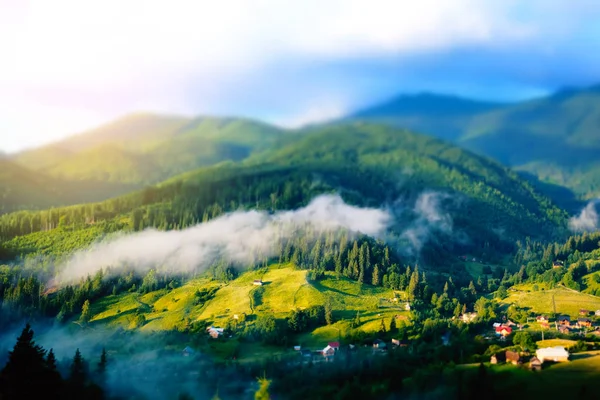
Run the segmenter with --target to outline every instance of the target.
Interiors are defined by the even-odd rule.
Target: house
[[[568,326],[562,325],[558,327],[559,333],[568,335],[569,333],[570,335],[570,327]]]
[[[532,371],[540,371],[542,368],[542,362],[535,356],[530,359],[529,366]]]
[[[569,357],[569,353],[564,347],[560,346],[552,347],[538,349],[535,354],[542,364],[546,361],[563,362],[568,361]]]
[[[559,260],[555,260],[553,263],[553,268],[560,268],[564,266],[564,263],[563,262]]]
[[[469,313],[466,313],[462,314],[459,316],[460,320],[466,323],[469,323],[473,321],[477,318],[477,313],[473,312]]]
[[[255,280],[253,281],[253,285],[260,286],[264,285],[263,284],[263,281],[259,279],[260,280]]]
[[[400,346],[400,340],[396,339],[392,339],[392,345],[395,346]]]
[[[323,356],[327,358],[332,357],[335,355],[335,351],[337,351],[332,347],[328,345],[327,345],[322,351]]]
[[[508,326],[501,325],[495,329],[497,335],[499,335],[503,337],[505,337],[511,334],[512,332],[512,328]]]
[[[505,355],[506,357],[506,361],[507,363],[511,363],[514,365],[522,364],[521,355],[520,357],[519,353],[515,352],[508,350],[510,351],[506,351]]]
[[[588,316],[589,314],[589,310],[584,309],[580,309],[579,311],[579,315],[584,316]]]
[[[294,349],[295,351],[299,351],[301,350],[301,346],[297,345],[295,347],[294,345]]]
[[[592,322],[591,319],[587,318],[578,318],[577,323],[579,327],[590,327],[592,326]]]
[[[330,342],[329,341],[328,346],[332,348],[337,352],[340,348],[340,343],[336,341],[337,342]]]
[[[561,325],[566,326],[570,326],[571,324],[570,316],[566,315],[560,315],[557,319],[558,323]]]
[[[595,312],[595,316],[596,316],[600,317],[600,310],[596,310]]]
[[[548,323],[549,321],[548,317],[543,315],[540,315],[536,317],[536,321],[539,323]]]
[[[498,364],[498,358],[495,354],[490,357],[490,364]]]
[[[207,328],[207,332],[211,338],[216,339],[223,335],[225,329],[211,326]]]
[[[186,357],[191,356],[195,354],[195,351],[190,347],[188,346],[184,348],[182,352],[182,355]]]
[[[387,347],[386,343],[382,340],[380,339],[376,339],[373,343],[373,348],[376,349],[385,350]]]

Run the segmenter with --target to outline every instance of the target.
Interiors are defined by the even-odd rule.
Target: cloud
[[[188,114],[241,114],[291,124],[337,115],[362,102],[375,100],[415,84],[425,85],[436,80],[416,66],[415,59],[432,54],[452,55],[457,50],[468,48],[481,59],[481,50],[495,50],[491,63],[497,72],[504,65],[513,49],[562,57],[561,51],[576,51],[580,54],[592,54],[597,42],[593,26],[600,12],[600,6],[588,1],[580,1],[575,8],[570,1],[530,1],[422,0],[417,2],[390,0],[344,0],[318,1],[238,0],[208,1],[176,0],[168,3],[152,0],[80,2],[75,0],[32,1],[0,0],[0,46],[3,50],[3,61],[0,65],[0,128],[4,133],[0,147],[14,149],[84,129],[131,111],[148,111]],[[531,74],[541,74],[539,58],[533,57]],[[597,64],[588,56],[583,64],[595,71]],[[469,66],[475,58],[466,61],[458,54],[459,65]],[[521,76],[511,77],[513,86],[528,84],[519,80]],[[376,66],[368,69],[359,64],[366,59]],[[578,58],[571,54],[568,58],[570,69]],[[441,63],[432,62],[438,71],[447,71]],[[384,74],[389,62],[395,74]],[[473,74],[468,72],[468,80],[460,80],[464,84],[472,81]],[[444,82],[436,82],[442,90],[449,85]],[[503,88],[507,82],[500,82],[494,87]]]
[[[427,242],[435,235],[441,233],[448,234],[452,232],[453,228],[453,222],[451,216],[443,210],[441,202],[451,197],[447,194],[431,191],[427,191],[420,194],[415,203],[413,211],[416,217],[402,232],[400,239],[406,241],[411,245],[400,250],[411,255],[419,254]]]
[[[386,211],[370,208],[361,208],[348,205],[337,195],[323,195],[314,199],[306,207],[293,211],[285,211],[272,214],[262,211],[234,212],[190,228],[178,231],[167,231],[147,230],[139,233],[127,235],[98,244],[87,250],[75,254],[62,269],[57,280],[61,283],[67,283],[108,267],[115,268],[126,265],[142,274],[153,268],[162,268],[165,272],[182,273],[201,271],[218,261],[223,260],[241,267],[246,267],[263,258],[278,255],[280,242],[301,234],[310,236],[325,232],[342,229],[375,237],[381,236],[386,230],[391,221],[391,215]]]
[[[595,200],[591,201],[582,210],[579,215],[570,218],[569,223],[569,227],[572,231],[577,232],[588,232],[593,231],[600,230],[600,221],[598,213],[598,206],[600,203],[600,198]]]

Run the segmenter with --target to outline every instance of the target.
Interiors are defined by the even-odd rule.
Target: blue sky
[[[144,111],[189,115],[208,114],[249,116],[285,126],[295,126],[337,117],[401,93],[425,91],[455,94],[489,100],[509,101],[536,97],[566,86],[584,86],[600,83],[600,2],[593,0],[335,0],[246,0],[196,1],[112,0],[83,2],[76,0],[0,0],[0,47],[4,53],[0,69],[0,150],[13,151],[42,144],[95,126],[131,112]]]

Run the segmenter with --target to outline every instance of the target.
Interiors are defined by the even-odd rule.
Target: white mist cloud
[[[595,231],[600,229],[600,221],[597,209],[597,207],[600,203],[600,199],[596,199],[588,203],[585,208],[581,211],[579,215],[570,218],[569,223],[569,227],[572,231],[577,232],[586,232]]]
[[[153,268],[160,268],[168,272],[184,273],[203,270],[219,260],[224,260],[243,267],[251,264],[263,258],[278,255],[280,241],[292,238],[302,230],[302,234],[314,234],[341,229],[376,237],[382,236],[392,219],[387,211],[371,208],[363,208],[346,205],[339,195],[324,195],[316,198],[307,206],[294,211],[285,211],[272,214],[262,211],[233,212],[203,224],[179,231],[165,231],[150,230],[120,237],[98,244],[85,251],[77,253],[69,260],[59,274],[58,281],[64,283],[84,277],[107,267],[116,268],[125,265],[143,273]]]
[[[447,233],[452,232],[453,226],[453,222],[451,216],[442,210],[441,201],[449,197],[449,195],[437,192],[429,191],[420,194],[415,203],[413,211],[418,217],[401,233],[401,239],[407,240],[413,248],[403,249],[410,254],[418,254],[426,243],[436,232]]]

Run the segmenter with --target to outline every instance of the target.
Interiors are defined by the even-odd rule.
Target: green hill
[[[74,182],[58,179],[39,172],[32,171],[9,160],[0,158],[0,214],[6,213],[18,210],[37,209],[56,207],[72,204],[106,199],[116,194],[124,194],[136,188],[136,186],[90,180],[79,182]]]
[[[23,152],[13,156],[13,160],[25,167],[36,170],[42,170],[52,176],[75,181],[90,180],[138,185],[155,183],[180,173],[227,160],[239,161],[245,158],[254,151],[266,148],[280,137],[282,132],[276,128],[262,123],[249,120],[232,118],[190,118],[144,114],[135,114],[120,119],[101,127],[44,147]]]
[[[600,125],[600,86],[577,90],[563,90],[551,96],[509,105],[493,104],[437,95],[406,96],[354,114],[351,119],[383,122],[434,135],[454,142],[466,148],[491,157],[518,170],[532,173],[544,182],[568,187],[581,196],[586,197],[600,194],[600,178],[597,152],[600,147],[600,138],[597,133]]]
[[[385,126],[357,123],[314,128],[305,132],[287,135],[278,148],[252,156],[240,163],[224,163],[192,171],[141,191],[100,203],[55,210],[52,214],[23,212],[0,217],[0,237],[10,238],[31,233],[43,228],[38,221],[53,219],[52,227],[60,222],[76,230],[87,229],[91,221],[103,231],[140,230],[149,227],[161,229],[179,229],[239,209],[289,210],[304,206],[317,195],[325,193],[339,193],[349,204],[387,208],[395,215],[394,238],[403,247],[419,247],[429,244],[422,255],[426,264],[444,266],[448,271],[455,261],[448,260],[448,254],[471,254],[502,263],[506,254],[514,250],[514,241],[529,237],[542,239],[561,236],[566,227],[566,214],[534,190],[526,181],[498,164],[433,138]],[[21,246],[16,243],[10,246],[19,254]]]

